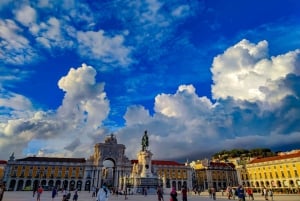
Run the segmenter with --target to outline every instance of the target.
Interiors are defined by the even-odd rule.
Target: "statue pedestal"
[[[140,177],[145,178],[152,177],[153,175],[151,169],[152,171],[152,162],[151,164],[152,159],[152,155],[153,155],[150,151],[146,150],[144,151],[140,151],[138,154],[138,163],[142,169],[140,175]]]

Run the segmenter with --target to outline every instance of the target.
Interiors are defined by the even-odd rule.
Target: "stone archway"
[[[118,188],[122,185],[120,182],[122,178],[124,178],[131,173],[131,162],[125,155],[125,149],[126,149],[125,145],[116,143],[118,142],[114,134],[112,134],[105,137],[104,143],[98,143],[94,145],[93,163],[94,167],[93,174],[91,174],[92,180],[91,186],[95,186],[98,187],[104,183],[108,183],[106,184],[114,188]]]
[[[17,191],[22,191],[23,189],[24,181],[23,180],[19,180],[17,186]]]
[[[11,179],[8,190],[14,190],[16,184],[16,180],[13,179],[12,181]]]
[[[115,162],[112,158],[108,158],[103,161],[102,174],[102,184],[106,183],[106,186],[111,187],[115,186],[114,185],[115,175]]]

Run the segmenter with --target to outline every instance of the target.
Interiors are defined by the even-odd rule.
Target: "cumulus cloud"
[[[128,106],[126,113],[124,117],[126,121],[126,125],[139,124],[143,124],[148,121],[149,121],[150,115],[148,110],[147,110],[142,106],[130,106],[129,108]]]
[[[276,103],[286,96],[288,95],[292,95],[292,91],[286,86],[282,82],[286,76],[290,73],[298,75],[299,73],[297,66],[300,60],[300,50],[293,51],[280,55],[269,58],[268,53],[268,45],[267,41],[262,41],[256,44],[251,43],[245,39],[233,46],[229,48],[221,55],[214,58],[213,64],[211,70],[213,74],[213,79],[212,92],[215,99],[231,97],[237,100],[242,100],[254,102],[259,101],[272,103]]]
[[[40,152],[49,156],[71,156],[75,153],[81,156],[86,156],[91,150],[86,149],[87,144],[92,145],[100,136],[108,133],[106,129],[102,128],[102,122],[107,116],[109,112],[109,102],[104,91],[104,83],[97,83],[95,80],[96,73],[95,69],[84,64],[77,69],[71,68],[68,74],[60,79],[58,83],[59,87],[66,93],[61,106],[57,110],[49,111],[44,111],[35,109],[31,101],[18,94],[10,94],[7,92],[5,96],[1,96],[0,100],[1,106],[1,113],[6,112],[9,118],[3,119],[0,124],[0,144],[1,149],[6,149],[5,154],[14,152],[19,155],[23,153],[35,153],[30,148],[35,147],[39,148]]]
[[[59,88],[66,92],[63,102],[61,106],[58,110],[59,116],[64,119],[72,119],[74,122],[74,126],[83,124],[81,123],[87,124],[89,128],[95,129],[100,126],[102,121],[106,118],[109,112],[109,102],[104,91],[104,83],[96,83],[95,77],[96,73],[95,69],[90,66],[84,64],[78,69],[71,68],[67,76],[61,78],[58,83]]]
[[[192,84],[180,85],[174,93],[162,93],[157,95],[154,100],[154,114],[150,113],[148,109],[141,105],[133,105],[128,107],[124,115],[125,126],[115,131],[119,142],[126,145],[126,155],[130,158],[136,158],[136,154],[141,148],[141,140],[144,130],[148,130],[150,147],[155,159],[172,159],[177,160],[196,159],[205,156],[222,149],[264,147],[277,147],[281,145],[295,145],[300,143],[300,120],[299,87],[300,79],[298,67],[299,63],[299,50],[294,50],[278,56],[268,56],[268,43],[264,41],[254,44],[245,39],[227,49],[223,54],[215,56],[212,64],[213,80],[212,92],[215,100],[211,100],[207,97],[199,96],[196,91],[196,87]],[[61,105],[56,111],[35,111],[31,108],[32,113],[22,117],[1,122],[0,130],[0,147],[20,153],[26,149],[26,144],[31,143],[33,139],[38,139],[44,146],[38,150],[44,154],[66,156],[82,156],[87,157],[93,151],[92,147],[103,135],[110,134],[110,130],[101,124],[108,118],[110,110],[110,104],[104,88],[104,84],[96,81],[96,69],[85,64],[77,68],[71,68],[67,74],[59,80],[58,87],[66,93]],[[30,108],[31,104],[19,96],[15,101],[25,102],[19,109]],[[2,97],[1,101],[6,104],[5,108],[14,108]]]
[[[294,50],[278,56],[268,56],[268,43],[264,40],[255,45],[246,40],[242,40],[234,46],[230,47],[222,54],[215,57],[212,66],[214,84],[212,88],[213,95],[216,100],[213,102],[206,97],[197,96],[194,85],[180,85],[175,94],[160,94],[156,96],[154,107],[155,113],[152,117],[144,108],[136,109],[137,114],[143,114],[142,118],[146,119],[142,125],[133,112],[128,112],[124,119],[129,122],[125,128],[120,129],[118,133],[122,139],[130,144],[140,144],[143,130],[147,130],[150,137],[150,147],[156,158],[180,158],[184,161],[187,157],[195,158],[224,149],[264,147],[278,147],[284,144],[285,146],[299,144],[300,130],[300,119],[296,114],[300,112],[299,97],[299,74],[297,66],[299,65],[299,50]],[[139,148],[129,146],[127,152],[133,159]],[[130,107],[127,111],[135,111]],[[128,140],[129,136],[133,138]]]

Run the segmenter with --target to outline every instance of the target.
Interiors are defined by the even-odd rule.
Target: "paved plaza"
[[[36,201],[36,197],[32,197],[32,192],[28,191],[29,192],[23,191],[24,192],[17,191],[19,192],[6,191],[4,195],[3,201]],[[280,195],[275,194],[273,198],[274,201],[300,201],[300,194],[288,195],[284,194],[284,195],[280,194]],[[127,200],[130,201],[157,201],[157,196],[155,195],[149,195],[145,196],[139,195],[129,195]],[[207,193],[202,193],[199,197],[199,195],[190,194],[188,197],[188,201],[213,201],[208,195]],[[79,192],[79,197],[78,201],[95,201],[95,198],[91,197],[91,193],[85,192]],[[44,191],[41,197],[41,201],[52,201],[51,195],[51,191]],[[121,201],[125,200],[124,196],[120,196],[111,195],[109,199],[109,201]],[[259,201],[263,201],[265,199],[259,194],[255,194],[254,196],[255,200]],[[221,193],[217,193],[217,197],[216,200],[228,200],[226,197],[221,195]],[[53,200],[55,201],[62,201],[62,196],[60,192],[58,196]],[[169,195],[165,193],[164,197],[164,201],[169,201]],[[178,201],[181,201],[181,196],[182,195],[178,194]],[[246,198],[246,201],[250,199]],[[269,201],[273,199],[269,198]],[[70,200],[71,201],[72,201],[72,196]]]

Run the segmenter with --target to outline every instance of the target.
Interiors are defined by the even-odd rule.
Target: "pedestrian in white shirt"
[[[102,186],[103,187],[99,189],[96,197],[96,201],[108,201],[108,199],[110,195],[109,189],[107,188],[105,184]]]

